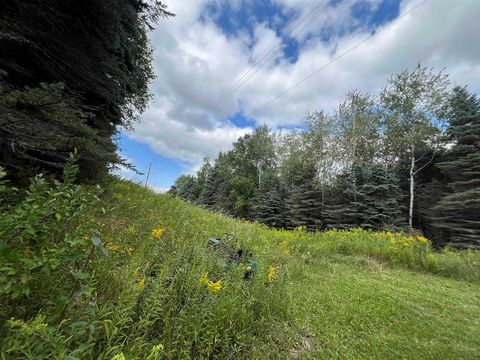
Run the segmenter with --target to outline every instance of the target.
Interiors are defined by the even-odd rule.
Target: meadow
[[[474,251],[432,250],[429,240],[419,234],[375,232],[358,229],[310,233],[301,228],[291,231],[271,229],[263,225],[232,219],[220,213],[210,212],[167,194],[160,195],[131,182],[116,181],[103,190],[37,178],[21,202],[2,208],[0,227],[2,260],[0,282],[0,296],[3,306],[0,315],[0,359],[179,359],[188,358],[263,359],[267,358],[392,359],[396,358],[447,359],[474,359],[480,357],[480,254]],[[225,247],[220,252],[208,241],[215,237]],[[7,183],[1,182],[0,189],[4,195],[12,193]],[[240,248],[247,257],[235,256]]]

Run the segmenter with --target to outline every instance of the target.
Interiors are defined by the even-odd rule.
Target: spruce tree
[[[203,206],[209,209],[214,209],[216,205],[216,200],[219,183],[219,171],[218,166],[216,163],[209,172],[206,177],[204,185],[202,190],[199,196],[198,203]]]
[[[400,204],[402,199],[402,192],[399,185],[399,181],[395,174],[379,165],[373,165],[365,170],[365,182],[359,188],[358,192],[360,204],[360,211],[362,220],[361,225],[362,227],[378,229],[389,229],[397,227],[401,224],[402,218],[401,208]]]
[[[122,128],[130,128],[146,108],[150,98],[148,87],[154,76],[152,57],[153,53],[147,35],[160,18],[173,16],[161,1],[133,0],[89,0],[81,1],[47,0],[11,1],[1,1],[0,10],[0,75],[1,79],[0,106],[0,163],[7,168],[12,180],[21,181],[28,172],[35,173],[40,169],[44,172],[61,173],[70,153],[76,148],[78,152],[81,180],[94,182],[106,174],[111,167],[123,163],[116,153],[118,131]]]
[[[304,226],[309,230],[315,230],[321,228],[321,223],[319,217],[320,201],[320,195],[315,182],[315,171],[313,167],[306,166],[303,170],[295,175],[293,183],[288,190],[286,201],[286,227],[292,229],[300,226]]]
[[[336,228],[345,229],[360,226],[360,218],[361,220],[358,198],[358,188],[363,182],[362,178],[363,174],[359,165],[355,164],[345,170],[336,177],[335,181],[330,187],[329,195],[326,200],[323,212],[324,220],[324,226],[327,228]]]
[[[185,200],[192,201],[192,202],[196,200],[196,193],[195,193],[197,181],[196,178],[191,175],[181,175],[175,182],[172,188],[174,189],[174,193],[181,198]]]
[[[284,227],[284,216],[285,194],[280,184],[279,179],[273,175],[268,177],[268,179],[262,182],[256,197],[255,215],[255,219],[269,226],[279,228]]]
[[[450,123],[446,136],[447,151],[444,160],[437,165],[447,179],[448,192],[444,195],[433,209],[437,215],[435,226],[448,232],[449,243],[457,247],[480,247],[480,241],[480,104],[479,99],[464,88],[456,87],[453,92],[450,102],[450,111],[449,115]]]

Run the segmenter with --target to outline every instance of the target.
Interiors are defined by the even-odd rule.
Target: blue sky
[[[119,140],[120,153],[144,173],[152,162],[151,184],[160,189],[169,188],[179,174],[195,172],[205,155],[213,159],[219,151],[228,150],[235,139],[251,131],[261,123],[276,129],[292,128],[300,125],[306,112],[321,109],[332,111],[348,91],[355,89],[366,92],[377,92],[390,74],[415,66],[419,62],[440,69],[446,67],[454,83],[470,86],[473,91],[480,91],[480,48],[473,46],[480,31],[480,1],[474,0],[431,0],[397,21],[397,17],[418,4],[422,0],[337,0],[333,1],[305,0],[196,0],[166,1],[168,8],[177,14],[176,18],[161,21],[150,37],[154,52],[156,79],[150,87],[154,98],[132,133],[122,133]],[[370,40],[267,107],[247,118],[256,109],[370,35],[390,23],[387,27]],[[219,97],[254,67],[272,49],[277,49],[275,56],[243,86],[219,103]],[[142,180],[142,177],[123,169],[118,172],[128,179]]]

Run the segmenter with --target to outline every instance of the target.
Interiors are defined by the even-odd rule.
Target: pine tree
[[[365,183],[360,186],[358,191],[360,204],[360,211],[362,220],[361,227],[379,229],[389,229],[400,226],[402,220],[401,205],[402,193],[399,185],[399,181],[395,174],[379,165],[374,165],[366,169]]]
[[[218,158],[211,170],[208,174],[206,178],[205,183],[198,199],[198,203],[208,209],[213,210],[222,210],[220,200],[223,194],[224,179],[221,175]]]
[[[80,173],[80,179],[94,182],[107,173],[111,167],[122,163],[121,159],[116,153],[119,127],[130,128],[132,124],[146,108],[150,98],[148,87],[154,76],[151,47],[147,35],[160,18],[173,16],[161,1],[133,0],[95,0],[75,1],[53,0],[30,0],[26,1],[2,1],[0,7],[0,73],[1,81],[0,102],[7,106],[0,109],[0,163],[5,166],[15,181],[21,181],[27,171],[36,172],[40,168],[43,172],[60,173],[74,147],[78,150]]]
[[[293,184],[290,187],[287,192],[286,205],[287,209],[285,223],[286,221],[286,227],[292,229],[300,226],[304,226],[309,230],[315,230],[321,228],[321,223],[319,217],[320,201],[320,195],[315,183],[315,171],[313,167],[304,167],[303,171],[300,172],[295,175]]]
[[[192,201],[192,202],[196,200],[196,194],[195,192],[197,183],[196,178],[191,175],[181,175],[175,182],[172,188],[174,189],[174,193],[181,198],[185,200]]]
[[[266,179],[262,182],[256,196],[255,219],[269,226],[279,228],[284,227],[284,216],[285,194],[280,184],[279,179],[273,175],[271,176],[265,176]]]
[[[204,185],[198,199],[198,203],[206,208],[213,209],[215,205],[215,197],[217,189],[218,175],[218,168],[214,166],[211,170],[206,177]]]
[[[480,247],[480,107],[480,101],[474,94],[470,94],[465,88],[455,87],[450,103],[450,124],[445,141],[450,147],[445,156],[445,160],[437,165],[447,178],[448,191],[441,199],[433,209],[438,214],[435,226],[447,231],[450,243],[454,246],[461,247]]]
[[[346,229],[358,226],[360,225],[359,205],[357,199],[358,192],[357,187],[361,179],[360,178],[359,168],[354,166],[338,175],[335,180],[335,183],[330,186],[329,195],[326,200],[323,212],[325,228],[335,228]]]

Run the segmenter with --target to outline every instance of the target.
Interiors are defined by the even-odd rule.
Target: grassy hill
[[[302,230],[280,231],[206,211],[168,195],[159,195],[129,182],[117,182],[101,198],[101,203],[88,209],[69,231],[90,241],[91,234],[81,229],[95,229],[94,246],[86,261],[91,275],[77,276],[80,286],[74,285],[56,315],[49,316],[59,304],[41,303],[32,314],[22,313],[20,299],[10,313],[0,346],[2,359],[45,358],[145,359],[178,358],[273,358],[474,359],[480,357],[480,256],[477,252],[432,251],[427,240],[420,236],[369,232],[361,230],[308,233]],[[245,257],[234,261],[230,249],[251,250],[254,262]],[[214,250],[207,242],[213,237],[228,239],[226,248]],[[254,273],[252,279],[244,280],[248,265]],[[30,292],[25,304],[35,300],[35,292]]]

